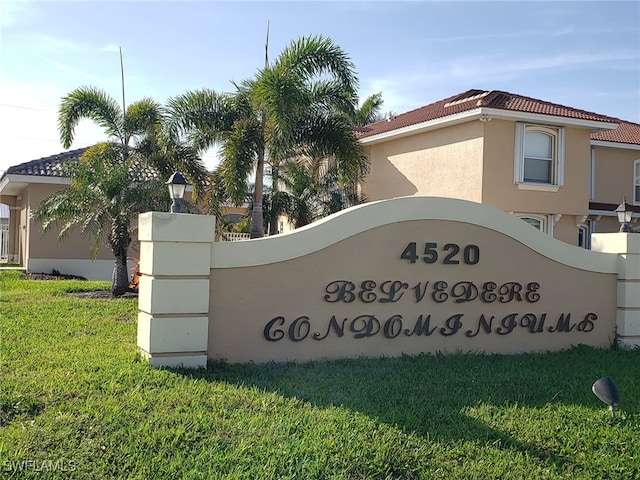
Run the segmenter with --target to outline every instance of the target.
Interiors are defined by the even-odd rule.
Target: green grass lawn
[[[348,360],[302,364],[234,365],[214,363],[206,371],[153,370],[136,356],[136,299],[102,300],[72,297],[68,292],[109,288],[104,282],[20,280],[20,272],[1,272],[0,478],[175,479],[459,479],[640,479],[640,351],[600,350],[580,346],[567,352],[532,355],[429,355],[397,358]],[[612,376],[621,390],[622,402],[619,418],[612,423],[607,408],[591,393],[592,382],[603,376]]]

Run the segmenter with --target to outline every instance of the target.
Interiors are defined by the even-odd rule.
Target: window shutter
[[[564,169],[565,147],[565,141],[564,128],[559,128],[558,131],[557,141],[556,176],[556,185],[560,186],[564,186]]]
[[[520,122],[515,122],[515,138],[514,161],[514,183],[523,183],[524,161],[524,130],[525,132],[524,124]]]

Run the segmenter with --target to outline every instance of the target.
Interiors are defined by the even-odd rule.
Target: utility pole
[[[123,115],[126,111],[125,94],[124,71],[123,64],[123,60],[122,49],[123,48],[119,47],[120,57],[121,75],[122,95],[122,99]]]

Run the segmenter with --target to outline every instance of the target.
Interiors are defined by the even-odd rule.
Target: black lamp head
[[[603,402],[608,405],[611,410],[613,418],[621,400],[619,391],[613,380],[609,377],[604,377],[599,379],[593,384],[592,389],[593,393]]]

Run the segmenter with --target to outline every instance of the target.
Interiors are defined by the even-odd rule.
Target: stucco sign
[[[415,202],[410,201],[391,210],[385,204],[347,213],[343,217],[288,235],[213,249],[208,356],[233,361],[279,361],[362,356],[387,356],[433,352],[476,351],[505,353],[556,350],[579,344],[607,346],[614,340],[616,307],[616,275],[601,269],[590,270],[580,261],[592,254],[550,238],[508,214],[477,205],[470,214],[454,210],[459,202],[445,201],[450,210],[414,211]],[[216,263],[216,254],[225,257]]]

